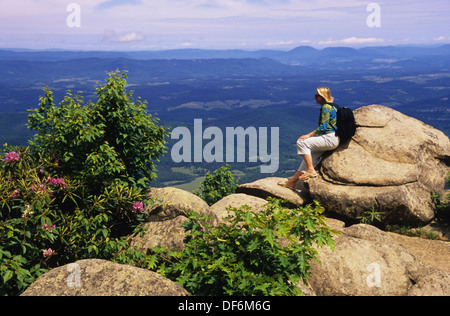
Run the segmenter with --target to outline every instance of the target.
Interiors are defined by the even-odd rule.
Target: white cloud
[[[136,42],[140,42],[145,40],[144,36],[138,32],[132,32],[122,33],[118,34],[115,30],[104,30],[104,32],[100,39],[101,41],[105,42],[126,43]]]
[[[445,42],[450,41],[450,37],[442,36],[440,36],[434,39],[434,40],[438,42]]]
[[[117,41],[122,43],[131,42],[135,42],[144,41],[145,39],[140,33],[132,32],[130,33],[125,34],[121,36],[120,35]]]
[[[341,40],[345,44],[353,45],[351,44],[364,44],[381,43],[385,41],[383,39],[375,38],[361,38],[352,37]]]
[[[350,38],[345,38],[340,40],[336,40],[330,39],[326,41],[321,41],[316,44],[323,46],[332,45],[352,45],[350,46],[357,45],[377,44],[385,42],[384,41],[384,39],[374,38],[366,38],[348,37]]]
[[[294,41],[296,40],[290,40],[288,41],[273,41],[265,43],[265,45],[273,47],[293,46],[304,45],[312,44],[310,40]]]
[[[186,48],[191,47],[194,45],[192,44],[194,43],[190,42],[186,41],[188,42],[182,42],[180,45],[180,47]]]

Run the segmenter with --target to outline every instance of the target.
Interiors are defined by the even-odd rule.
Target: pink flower
[[[42,227],[43,229],[48,231],[49,233],[53,233],[53,230],[51,230],[57,228],[55,227],[57,226],[53,225],[50,227],[46,221],[45,225],[42,225]],[[50,229],[51,228],[53,229]]]
[[[143,203],[138,201],[135,201],[131,206],[131,211],[134,213],[139,212],[139,213],[143,211]]]
[[[64,179],[62,178],[53,178],[49,177],[46,181],[47,184],[50,184],[56,187],[58,187],[62,189],[66,188],[67,186]]]
[[[15,191],[14,189],[13,195],[12,193],[11,198],[15,198],[20,196],[21,195],[20,191],[16,189]]]
[[[38,194],[45,194],[46,192],[46,188],[44,184],[40,184],[39,186],[34,184],[31,187],[31,191]]]
[[[54,251],[50,248],[49,247],[46,251],[44,248],[43,253],[44,257],[50,257],[53,253]]]
[[[20,158],[18,153],[14,152],[8,152],[5,156],[4,160],[5,162],[9,162],[13,163],[17,161],[19,161]]]

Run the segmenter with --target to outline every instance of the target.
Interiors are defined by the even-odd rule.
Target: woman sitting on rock
[[[310,178],[317,177],[317,173],[314,168],[317,163],[324,152],[336,149],[339,144],[339,137],[335,135],[337,116],[336,108],[329,104],[333,103],[334,99],[331,95],[330,89],[326,87],[321,87],[316,90],[315,99],[316,103],[321,104],[321,108],[319,120],[319,127],[311,133],[301,136],[297,142],[297,147],[298,155],[303,155],[303,160],[298,170],[294,176],[287,181],[278,183],[281,186],[290,188],[294,188],[298,180],[306,180]]]

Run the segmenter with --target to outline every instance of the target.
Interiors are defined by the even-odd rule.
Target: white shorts
[[[303,141],[297,141],[297,149],[298,155],[311,154],[314,166],[316,166],[324,152],[336,149],[339,144],[339,137],[336,136],[335,133],[330,133],[319,136],[314,136],[307,139]],[[300,166],[298,170],[299,171],[303,172],[307,170],[307,167],[305,161],[303,161]]]

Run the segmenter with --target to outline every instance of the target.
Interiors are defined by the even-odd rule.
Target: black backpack
[[[352,110],[346,107],[341,107],[334,103],[329,104],[335,107],[337,111],[337,120],[336,127],[332,127],[336,132],[336,136],[340,136],[340,142],[342,143],[347,141],[356,134],[356,124],[353,112]]]

